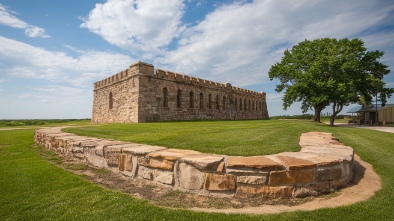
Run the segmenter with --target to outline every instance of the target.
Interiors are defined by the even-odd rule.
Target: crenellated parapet
[[[94,90],[111,85],[130,78],[130,77],[141,74],[144,75],[154,75],[154,67],[153,65],[142,62],[137,62],[133,64],[129,66],[129,68],[111,76],[104,79],[100,81],[95,82],[94,85]]]
[[[129,68],[102,80],[94,83],[94,89],[98,89],[103,87],[108,86],[127,79],[136,75],[148,75],[156,78],[180,83],[193,85],[205,87],[213,89],[222,90],[228,88],[232,89],[235,93],[244,94],[249,94],[258,95],[266,93],[252,91],[242,88],[231,86],[231,84],[225,84],[203,79],[181,74],[178,73],[160,69],[154,69],[153,65],[142,62],[133,63]]]

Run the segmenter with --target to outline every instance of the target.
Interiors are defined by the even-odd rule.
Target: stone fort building
[[[158,69],[154,69],[153,65],[141,62],[133,63],[128,69],[102,80],[94,83],[94,97],[92,115],[92,123],[123,123],[142,122],[165,121],[190,120],[244,119],[269,119],[266,102],[266,94],[235,87],[228,83],[224,84],[219,83]]]

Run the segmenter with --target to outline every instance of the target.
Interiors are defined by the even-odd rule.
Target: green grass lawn
[[[284,150],[297,151],[298,147],[299,136],[302,132],[313,131],[331,132],[344,143],[354,148],[356,153],[360,155],[362,159],[372,164],[377,172],[381,176],[383,187],[376,195],[367,201],[353,205],[330,209],[321,209],[309,212],[293,212],[269,215],[252,215],[207,213],[161,208],[118,191],[108,190],[86,180],[81,176],[70,173],[48,162],[37,153],[37,148],[33,148],[33,129],[6,131],[0,131],[0,220],[331,220],[393,220],[394,214],[394,134],[355,128],[330,127],[323,124],[318,124],[307,121],[287,121],[271,120],[269,121],[220,121],[178,122],[92,126],[71,129],[80,134],[173,147],[198,150],[204,152],[232,155],[249,155],[266,154]]]

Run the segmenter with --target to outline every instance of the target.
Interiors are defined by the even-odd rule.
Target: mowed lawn
[[[354,148],[355,152],[360,155],[362,159],[372,164],[377,172],[381,176],[383,187],[376,195],[367,201],[353,205],[329,209],[321,209],[309,212],[302,211],[267,215],[226,214],[195,212],[183,210],[161,208],[118,191],[108,190],[86,180],[82,177],[63,170],[55,165],[48,162],[39,155],[34,147],[32,129],[0,131],[0,220],[331,220],[394,220],[394,134],[362,129],[352,128],[332,127],[307,121],[290,121],[270,120],[268,121],[217,121],[177,122],[134,124],[118,124],[66,129],[79,134],[128,141],[152,144],[175,148],[192,149],[203,152],[233,155],[251,155],[270,154],[283,151],[299,151],[298,145],[299,137],[302,132],[314,131],[331,132],[344,143]]]

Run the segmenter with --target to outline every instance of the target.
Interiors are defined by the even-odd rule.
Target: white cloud
[[[271,66],[280,60],[284,50],[307,38],[311,40],[324,37],[339,38],[350,37],[348,38],[363,37],[362,33],[369,30],[390,23],[394,6],[387,1],[359,1],[355,2],[343,1],[339,2],[325,1],[286,1],[268,0],[248,3],[240,2],[221,6],[206,16],[205,20],[185,31],[179,41],[179,46],[165,55],[164,59],[157,60],[158,62],[176,70],[181,73],[199,76],[222,82],[227,81],[239,86],[244,86],[267,82],[268,78],[267,74]]]
[[[101,4],[96,4],[95,8],[90,12],[88,17],[83,19],[84,21],[80,26],[86,28],[102,37],[110,43],[123,48],[128,49],[135,53],[143,52],[146,57],[151,53],[155,54],[160,53],[160,48],[167,46],[175,38],[183,31],[184,27],[181,26],[181,19],[184,11],[184,3],[180,0],[168,0],[164,1],[150,0],[109,0],[105,3]]]
[[[36,37],[49,38],[50,36],[46,33],[45,29],[35,26],[29,24],[24,21],[21,20],[15,16],[14,15],[18,13],[11,11],[7,9],[4,5],[0,4],[0,24],[20,29],[25,29],[25,34],[29,37]]]
[[[370,1],[366,0],[354,2],[343,1],[334,3],[328,0],[322,1],[286,1],[272,0],[248,2],[244,1],[233,1],[229,3],[216,4],[216,9],[195,26],[187,27],[180,23],[183,15],[185,6],[181,1],[175,0],[169,1],[109,0],[102,4],[98,4],[90,13],[81,26],[101,36],[110,43],[129,50],[143,61],[153,61],[155,66],[185,74],[221,82],[228,82],[241,87],[269,82],[268,73],[271,66],[280,60],[284,50],[291,47],[304,39],[313,39],[325,37],[340,38],[368,37],[368,44],[377,44],[376,34],[370,36],[365,33],[374,28],[390,23],[393,17],[394,5],[386,1]],[[391,39],[387,33],[381,36],[388,45]],[[171,41],[176,41],[176,48],[167,48]]]
[[[36,37],[49,38],[50,36],[46,34],[44,29],[36,26],[29,26],[29,27],[25,29],[25,34],[29,37]]]
[[[6,38],[0,36],[0,59],[4,62],[0,64],[0,71],[14,77],[29,78],[44,79],[56,82],[67,82],[73,85],[84,86],[92,86],[93,82],[114,74],[119,71],[127,68],[134,60],[128,56],[114,53],[93,51],[80,51],[80,56],[73,58],[62,52],[50,51]]]

